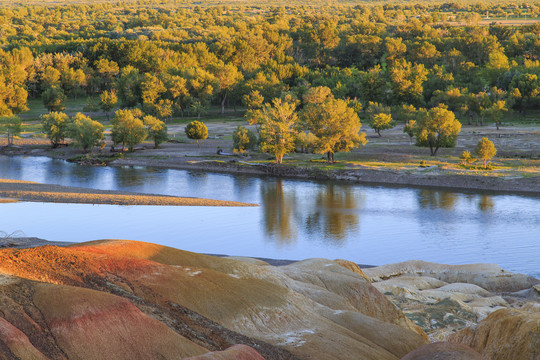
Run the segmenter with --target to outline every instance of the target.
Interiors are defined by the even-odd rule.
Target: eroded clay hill
[[[397,360],[428,342],[425,333],[410,321],[366,279],[361,270],[353,264],[320,259],[305,261],[282,267],[275,267],[262,263],[219,258],[187,252],[152,244],[128,241],[99,241],[68,247],[48,246],[23,250],[5,249],[0,251],[0,359],[175,359],[185,358],[206,359],[358,359]]]

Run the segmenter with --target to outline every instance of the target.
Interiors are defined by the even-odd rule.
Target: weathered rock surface
[[[506,272],[495,265],[487,264],[459,265],[449,265],[435,264],[422,261],[410,261],[371,268],[363,269],[364,274],[372,281],[373,286],[383,293],[428,334],[431,340],[442,341],[448,336],[468,326],[472,326],[496,310],[508,308],[518,308],[529,302],[538,303],[538,280],[525,275]]]
[[[236,347],[221,353],[237,343],[252,347],[263,359],[359,359],[396,360],[428,342],[425,333],[409,320],[358,271],[348,269],[331,260],[313,259],[281,267],[273,267],[261,262],[240,261],[191,253],[153,244],[128,241],[98,241],[67,247],[48,246],[21,250],[9,249],[0,250],[0,357],[7,359],[176,359],[180,357],[209,356],[214,359],[231,358],[236,351],[249,359],[258,359],[250,349]]]
[[[492,313],[484,320],[477,325],[463,330],[449,337],[449,341],[468,345],[480,353],[481,353],[484,359],[499,360],[515,359],[526,360],[536,360],[540,359],[540,304],[534,304],[530,303],[520,309],[501,309]]]
[[[461,344],[450,343],[446,342],[437,342],[435,343],[427,344],[412,352],[403,357],[401,360],[481,360],[482,358],[480,354],[469,347]]]
[[[540,284],[540,280],[521,274],[517,274],[508,272],[494,264],[480,264],[452,265],[438,264],[417,260],[391,264],[378,267],[365,269],[364,273],[374,281],[384,280],[392,277],[406,275],[429,276],[448,283],[462,283],[475,284],[489,291],[498,292],[512,292],[530,288],[535,285]]]
[[[211,352],[201,355],[184,359],[185,360],[265,360],[262,356],[253,349],[247,346],[243,345],[235,345],[223,351]]]

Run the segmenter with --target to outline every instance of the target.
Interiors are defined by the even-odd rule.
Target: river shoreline
[[[107,150],[100,153],[91,153],[90,158],[95,157],[101,159],[93,165],[110,166],[143,166],[161,168],[265,176],[310,180],[335,181],[360,184],[394,186],[419,187],[458,191],[491,192],[535,196],[540,196],[540,175],[533,175],[526,177],[496,176],[489,172],[481,175],[462,173],[457,173],[434,166],[423,168],[419,167],[413,171],[408,170],[380,169],[367,167],[336,169],[322,169],[315,166],[311,167],[294,166],[283,164],[246,162],[236,155],[222,155],[216,160],[216,156],[203,153],[199,156],[181,156],[166,149],[157,150],[145,148],[134,153],[127,153],[121,158],[108,157],[112,155]],[[49,148],[20,146],[13,148],[4,148],[0,150],[0,155],[11,156],[43,156],[51,158],[65,160],[76,159],[80,153],[70,148],[64,148],[60,151],[54,151]],[[92,165],[92,161],[74,161],[87,165]],[[158,156],[163,153],[167,155]]]
[[[113,161],[110,166],[146,166],[159,168],[241,174],[310,180],[335,181],[371,185],[417,187],[465,191],[481,191],[514,194],[531,196],[540,196],[540,177],[520,178],[504,178],[488,176],[462,175],[455,175],[436,169],[429,173],[412,173],[394,170],[365,169],[322,170],[315,168],[296,167],[287,165],[267,164],[257,164],[242,162],[236,160],[222,161],[213,161],[209,160],[176,162],[164,160],[127,158]]]

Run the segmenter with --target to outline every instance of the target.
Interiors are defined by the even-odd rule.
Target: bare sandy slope
[[[125,192],[99,190],[38,183],[4,179],[0,179],[0,201],[5,202],[5,198],[9,200],[15,199],[23,201],[46,202],[75,203],[98,204],[129,205],[154,205],[177,206],[255,206],[254,204],[250,204],[231,201],[226,201],[187,197],[176,197],[170,196],[141,194]]]

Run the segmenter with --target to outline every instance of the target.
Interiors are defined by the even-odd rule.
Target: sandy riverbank
[[[0,199],[4,202],[13,200],[39,202],[75,203],[96,204],[125,205],[153,205],[176,206],[257,206],[254,204],[250,204],[238,202],[207,199],[186,197],[179,197],[137,193],[99,190],[84,188],[63,186],[5,179],[0,179]]]

